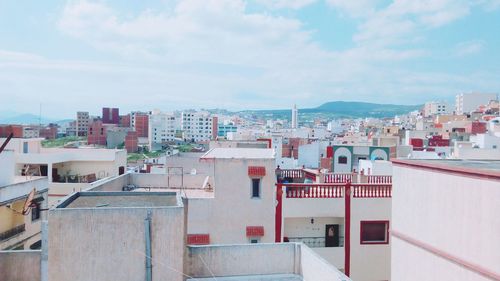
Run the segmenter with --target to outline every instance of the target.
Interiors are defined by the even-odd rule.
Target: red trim
[[[251,237],[264,236],[264,227],[262,226],[247,226],[246,229],[246,235],[247,237]]]
[[[456,175],[468,177],[479,178],[485,178],[495,180],[500,180],[500,172],[482,170],[453,166],[449,166],[445,164],[439,164],[431,163],[432,160],[429,160],[425,163],[419,160],[409,160],[395,159],[391,159],[392,163],[397,166],[411,167],[419,169],[428,170]],[[454,161],[453,159],[448,161]],[[460,161],[459,159],[455,161]]]
[[[494,272],[481,266],[463,259],[447,252],[443,250],[439,249],[424,242],[418,240],[394,230],[391,230],[391,235],[414,246],[424,250],[428,252],[467,269],[473,272],[493,280],[500,281],[500,273]]]
[[[281,239],[282,218],[282,196],[283,198],[282,184],[277,184],[276,187],[276,202],[277,200],[275,215],[275,242],[278,243],[282,242]]]
[[[187,237],[187,244],[192,245],[205,245],[210,244],[210,241],[209,234],[188,234]]]
[[[350,276],[350,247],[351,243],[350,243],[351,213],[351,183],[347,182],[345,186],[345,237],[344,246],[345,254],[344,271],[347,276]]]
[[[390,228],[389,221],[387,220],[372,220],[368,221],[360,221],[360,244],[363,245],[385,245],[389,244],[389,226]],[[362,236],[364,225],[364,224],[368,224],[370,223],[384,223],[386,226],[386,241],[376,242],[364,242]]]
[[[251,177],[262,177],[266,175],[266,170],[264,166],[248,166],[248,175]]]

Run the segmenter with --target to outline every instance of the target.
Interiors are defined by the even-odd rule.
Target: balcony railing
[[[278,186],[285,186],[285,198],[344,198],[345,192],[346,184],[337,183],[321,184],[296,184],[292,183],[278,184]],[[360,184],[356,183],[354,184],[350,184],[351,188],[351,193],[353,198],[392,198],[392,184],[388,183],[376,184],[372,183]]]
[[[325,237],[287,237],[289,242],[301,242],[311,248],[322,248],[326,246],[325,241]],[[337,247],[343,247],[344,245],[344,237],[340,237],[339,242],[339,246]]]
[[[324,181],[326,183],[341,183],[352,182],[352,175],[351,173],[345,174],[325,174]]]
[[[311,184],[292,184],[290,185],[286,185],[286,197],[289,198],[342,198],[344,195],[344,185],[335,185],[329,184],[331,185]]]
[[[0,233],[0,241],[6,240],[12,237],[25,231],[25,224],[22,224],[15,227],[4,232]]]
[[[352,185],[352,189],[353,197],[356,198],[388,198],[392,197],[392,184],[354,184],[356,185]]]
[[[285,169],[281,170],[281,177],[284,178],[293,178],[291,179],[300,178],[304,178],[304,171],[301,169]]]
[[[382,183],[384,184],[389,183],[387,184],[392,183],[392,176],[386,176],[374,175],[370,175],[366,177],[368,178],[367,179],[368,183]]]

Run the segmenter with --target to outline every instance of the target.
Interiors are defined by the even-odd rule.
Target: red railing
[[[290,185],[286,185],[286,198],[342,198],[344,195],[344,185],[336,185],[306,184],[294,184]]]
[[[346,184],[333,183],[325,184],[278,184],[278,186],[285,186],[285,198],[343,198],[345,195],[345,190]],[[392,184],[351,184],[351,193],[353,198],[392,198]]]
[[[353,184],[352,186],[352,190],[353,198],[388,198],[392,197],[392,184]]]
[[[325,174],[324,182],[327,183],[341,183],[352,182],[352,174],[350,173],[346,174]]]
[[[284,178],[294,178],[292,179],[299,178],[304,178],[304,171],[301,169],[283,169],[285,170],[281,170],[281,176]]]
[[[378,183],[387,184],[392,183],[392,176],[386,176],[374,175],[370,175],[366,177],[368,178],[367,179],[368,183]]]

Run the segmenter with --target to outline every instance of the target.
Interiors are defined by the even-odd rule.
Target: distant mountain
[[[299,110],[305,112],[326,112],[335,113],[341,115],[354,116],[361,117],[368,116],[372,116],[393,117],[394,115],[398,115],[408,113],[412,111],[420,109],[423,105],[406,105],[384,104],[380,104],[361,102],[354,102],[336,101],[334,102],[329,102],[321,105],[315,108]]]
[[[393,117],[396,115],[406,114],[412,111],[421,109],[423,105],[406,105],[384,104],[380,104],[361,102],[334,101],[326,103],[314,108],[307,108],[299,109],[299,115],[307,114],[316,115],[320,115],[337,118],[357,118],[372,117],[376,118]],[[282,118],[290,118],[291,114],[291,109],[278,109],[276,110],[253,110],[241,111],[244,113],[251,113],[256,115],[271,116]]]
[[[28,125],[33,124],[39,124],[40,122],[39,116],[31,114],[19,114],[21,115],[17,115],[0,119],[0,124],[19,124],[23,125],[24,124]],[[55,121],[50,119],[42,118],[40,123],[45,124],[52,123]]]

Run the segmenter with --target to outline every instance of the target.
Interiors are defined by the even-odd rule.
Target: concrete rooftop
[[[223,281],[301,281],[304,279],[300,275],[292,274],[273,274],[271,275],[252,275],[240,276],[222,277],[198,278],[190,279],[186,279],[188,280],[197,281],[195,280],[204,281],[212,280]]]
[[[219,158],[220,159],[274,159],[275,154],[273,149],[253,148],[213,148],[203,155],[201,159]]]
[[[64,208],[68,209],[75,208],[110,208],[117,207],[121,208],[142,207],[159,207],[178,206],[176,194],[171,192],[80,192],[72,195],[57,206],[57,208]]]

